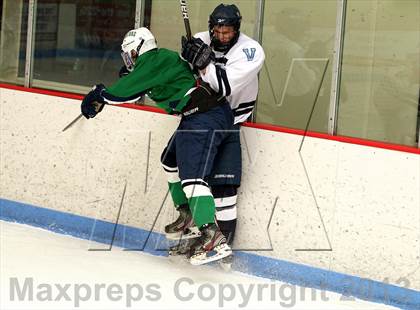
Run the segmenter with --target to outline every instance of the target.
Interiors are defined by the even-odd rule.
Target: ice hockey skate
[[[232,254],[232,250],[226,242],[226,239],[216,224],[210,224],[206,225],[200,229],[201,235],[197,240],[195,244],[191,247],[192,254],[190,258],[190,263],[193,265],[200,265],[209,263],[215,261],[220,260]]]
[[[186,258],[189,258],[191,252],[191,248],[196,241],[196,239],[192,238],[188,239],[182,239],[177,242],[177,244],[170,247],[168,252],[169,256],[186,256]]]
[[[184,240],[200,237],[201,233],[198,228],[194,224],[194,222],[190,211],[188,205],[182,205],[178,208],[179,214],[178,218],[174,222],[167,225],[165,227],[166,238],[169,240],[178,240],[180,244]]]

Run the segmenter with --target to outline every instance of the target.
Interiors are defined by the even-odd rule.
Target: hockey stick
[[[65,131],[71,127],[82,118],[83,114],[82,113],[79,115],[65,127],[62,131],[63,132]],[[95,109],[97,113],[103,104],[96,102],[94,102],[95,108]]]
[[[65,131],[74,125],[83,115],[84,114],[81,114],[78,116],[65,127],[62,131],[63,132]]]
[[[188,40],[191,40],[192,36],[191,29],[189,21],[188,11],[187,2],[186,0],[180,0],[181,12],[183,16],[186,33],[186,36]]]

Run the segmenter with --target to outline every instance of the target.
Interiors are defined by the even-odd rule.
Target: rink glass
[[[407,145],[416,145],[416,128],[419,103],[420,73],[420,1],[405,0],[393,1],[386,0],[372,1],[364,1],[348,0],[342,71],[341,94],[339,103],[338,124],[338,134],[342,135]]]
[[[1,16],[0,31],[0,82],[7,82],[20,85],[23,85],[24,81],[24,76],[26,53],[27,27],[28,13],[28,6],[29,0],[3,0],[2,2],[0,16]]]
[[[334,47],[337,8],[336,1],[325,0],[288,1],[266,0],[265,5],[265,12],[263,28],[262,42],[266,55],[265,64],[260,74],[260,89],[257,110],[257,122],[265,123],[304,130],[308,125],[308,130],[323,132],[327,132],[332,70],[333,47]],[[321,78],[326,68],[324,79]]]

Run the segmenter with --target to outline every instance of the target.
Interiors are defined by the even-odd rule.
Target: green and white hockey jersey
[[[106,89],[101,95],[102,95],[106,103],[111,104],[133,103],[140,99],[143,95],[147,94],[156,104],[170,114],[180,112],[185,106],[190,98],[190,96],[186,95],[189,90],[195,87],[195,78],[187,62],[181,59],[178,53],[164,48],[160,48],[141,54],[136,61],[133,71],[121,78],[114,84]]]

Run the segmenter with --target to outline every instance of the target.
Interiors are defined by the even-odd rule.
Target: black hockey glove
[[[105,104],[105,101],[102,96],[102,92],[105,90],[105,86],[103,84],[99,84],[94,86],[90,92],[85,96],[81,104],[81,112],[87,119],[95,117],[98,113],[102,111]]]
[[[129,74],[130,72],[126,67],[124,64],[119,71],[119,77],[121,78]]]
[[[181,44],[182,46],[181,54],[183,58],[196,68],[200,70],[205,69],[211,61],[215,59],[214,53],[211,48],[200,39],[193,37],[190,41],[184,36],[182,36]]]
[[[218,100],[217,93],[206,83],[204,83],[201,85],[190,94],[191,99],[186,106],[182,109],[181,113],[184,117],[189,116],[193,114],[206,112],[220,104],[226,101],[222,100]]]

